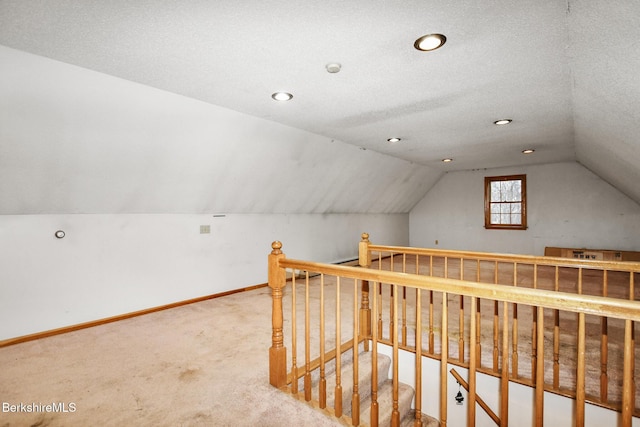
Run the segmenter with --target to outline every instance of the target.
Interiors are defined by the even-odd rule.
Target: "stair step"
[[[353,350],[349,349],[343,353],[341,358],[343,370],[348,365],[352,363],[352,358]],[[319,381],[319,369],[317,368],[311,371],[311,382],[314,388],[314,396],[317,396],[316,388]],[[335,372],[335,358],[325,363],[325,378],[329,377],[329,376]],[[358,354],[360,358],[364,352],[364,345],[361,343],[358,348]],[[304,383],[303,376],[299,380],[299,389],[303,391]],[[300,364],[299,368],[303,368],[305,366]],[[302,358],[297,359],[302,361]]]
[[[381,426],[388,426],[391,422],[393,407],[393,384],[392,380],[387,380],[378,388],[377,399],[379,412],[378,423]],[[402,422],[411,415],[411,404],[414,396],[414,392],[413,388],[403,383],[398,383],[398,409]],[[371,413],[371,395],[361,402],[361,410],[360,421],[369,425]]]
[[[359,354],[358,387],[358,393],[361,401],[371,395],[372,364],[372,352],[364,352]],[[353,389],[353,363],[349,362],[342,366],[341,373],[342,403],[343,413],[347,415],[351,415],[351,404]],[[388,375],[391,359],[387,356],[378,354],[378,383],[379,385],[388,379]],[[327,396],[327,407],[334,408],[336,377],[335,372],[326,376]]]
[[[440,427],[440,423],[437,419],[432,417],[425,414],[421,414],[421,427]],[[413,427],[415,419],[415,411],[411,410],[408,416],[405,417],[401,422],[401,427]]]
[[[377,398],[379,410],[379,426],[390,426],[393,407],[393,383],[389,376],[389,371],[391,363],[391,358],[378,352],[378,391]],[[372,352],[364,352],[361,348],[358,356],[359,360],[358,383],[358,392],[360,400],[360,418],[361,424],[368,425],[370,421],[372,364]],[[353,366],[352,353],[350,349],[341,356],[341,363],[342,411],[344,415],[351,416],[352,409],[351,405],[353,389]],[[398,408],[401,420],[401,427],[413,427],[415,418],[415,412],[411,407],[414,395],[413,387],[399,382],[398,387]],[[335,369],[335,359],[325,364],[326,396],[326,408],[334,408],[336,376]],[[312,372],[312,398],[318,401],[319,368]],[[432,417],[421,414],[422,427],[440,427],[439,421]],[[301,392],[303,389],[303,383],[302,378],[299,383]]]

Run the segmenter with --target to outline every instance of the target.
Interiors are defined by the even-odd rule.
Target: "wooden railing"
[[[440,362],[440,384],[428,384],[440,389],[440,414],[435,414],[443,426],[447,425],[447,388],[448,364],[468,368],[467,388],[470,402],[482,401],[476,388],[476,373],[492,375],[500,379],[500,407],[492,418],[501,426],[508,425],[509,382],[514,381],[535,388],[535,425],[543,425],[544,391],[575,398],[575,426],[584,425],[585,403],[590,402],[620,411],[623,426],[630,426],[636,407],[634,322],[640,321],[640,302],[636,301],[635,282],[640,271],[640,264],[433,250],[372,245],[364,234],[359,248],[361,268],[287,259],[276,241],[269,257],[269,282],[273,297],[273,335],[270,353],[270,382],[310,401],[355,425],[359,424],[358,359],[360,341],[371,352],[374,367],[379,342],[389,345],[393,353],[394,399],[397,399],[398,353],[402,349]],[[344,418],[341,398],[334,399],[334,408],[326,408],[325,365],[333,359],[337,373],[335,396],[340,394],[341,353],[349,348],[355,363],[351,416]],[[593,340],[595,327],[599,351],[596,362],[599,379],[598,393],[588,393],[586,369],[593,364],[592,349],[586,354],[587,343]],[[423,357],[416,357],[415,404],[417,426],[421,407]],[[287,349],[284,344],[285,304],[292,316],[285,320],[291,329],[291,365],[287,367]],[[362,422],[377,425],[376,385],[373,380],[371,418]],[[286,269],[292,270],[291,302],[283,304],[283,292],[287,283]],[[329,285],[333,290],[329,320],[325,318],[325,290]],[[476,404],[468,405],[467,425],[475,426]],[[317,400],[313,398],[311,372],[318,370]],[[304,331],[304,352],[298,348],[298,323]],[[570,354],[566,350],[565,339],[571,335],[576,337]],[[319,306],[310,307],[310,295],[319,298]],[[312,316],[320,316],[312,321],[320,330],[312,332],[310,325]],[[299,353],[304,353],[304,367],[298,367]],[[303,393],[298,393],[298,378],[303,378]],[[395,412],[398,402],[394,400],[393,426],[398,422]],[[300,303],[299,292],[304,292],[304,302]],[[343,329],[346,318],[352,326]],[[554,344],[545,347],[545,337]],[[569,329],[573,334],[561,334]]]

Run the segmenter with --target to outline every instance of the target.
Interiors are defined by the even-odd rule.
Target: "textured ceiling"
[[[626,0],[613,3],[601,0],[477,1],[342,1],[302,2],[298,1],[88,0],[0,0],[0,44],[157,88],[426,166],[439,172],[577,160],[640,202],[639,176],[640,48],[640,1]],[[413,49],[414,40],[425,33],[445,33],[448,42],[439,50],[426,53]],[[282,89],[295,95],[288,103],[276,103],[269,95]],[[324,66],[332,61],[343,64],[338,74],[329,74]],[[493,120],[511,117],[513,124],[497,127]],[[535,148],[534,155],[522,155],[524,148]],[[400,143],[387,143],[389,137],[402,137]],[[452,163],[441,163],[442,158],[454,158]]]

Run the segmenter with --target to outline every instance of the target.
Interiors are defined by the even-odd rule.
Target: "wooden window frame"
[[[527,202],[526,179],[525,173],[520,175],[496,176],[486,177],[484,182],[485,190],[484,203],[485,201],[485,229],[516,230],[527,230]],[[521,180],[521,193],[522,197],[521,204],[521,224],[491,224],[491,183],[498,181],[509,181],[512,180]]]

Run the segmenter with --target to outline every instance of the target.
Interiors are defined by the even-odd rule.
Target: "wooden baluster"
[[[581,340],[584,340],[584,336],[581,338],[580,334],[584,335],[584,317],[584,313],[578,313],[578,330],[576,331],[578,339],[576,351],[577,351],[576,368],[576,427],[584,426],[584,401],[585,397],[584,384],[585,380],[584,375],[585,375],[584,366],[584,350],[581,354],[580,344]],[[582,295],[583,283],[582,279],[583,277],[583,270],[581,266],[578,270],[578,295]],[[582,361],[579,360],[582,356]]]
[[[635,366],[635,333],[634,322],[631,320],[625,320],[624,345],[623,374],[622,407],[622,425],[626,427],[631,425],[633,414],[635,410],[635,380],[634,376]],[[630,300],[635,300],[635,293],[634,272],[630,272],[629,295]]]
[[[360,335],[363,337],[371,337],[371,312],[369,298],[369,293],[370,289],[369,285],[369,281],[363,279],[362,284],[361,302],[360,313]],[[365,268],[370,268],[371,264],[371,252],[369,249],[369,234],[363,232],[361,241],[359,244],[359,266]],[[364,351],[369,351],[370,342],[367,338],[364,342]]]
[[[538,355],[537,359],[538,363],[536,371],[535,384],[535,423],[536,427],[542,427],[544,419],[544,316],[543,307],[537,307],[538,314],[537,347]]]
[[[360,329],[359,321],[357,313],[357,279],[354,279],[354,283],[353,287],[354,295],[353,299],[354,303],[353,309],[354,313],[354,320],[353,318],[354,326],[353,333],[354,335],[352,352],[353,354],[353,386],[351,408],[352,408],[351,415],[353,425],[359,425],[360,421],[360,408],[359,385],[359,358],[358,345],[359,341],[357,335],[357,333]],[[374,294],[374,302],[375,300],[375,292]]]
[[[532,379],[536,377],[537,357],[537,314],[538,316],[537,310],[532,310],[532,326],[531,333],[532,337],[531,366],[531,377]],[[536,289],[537,287],[537,264],[533,263],[533,288]]]
[[[464,363],[464,353],[465,349],[464,340],[464,334],[465,330],[464,325],[464,296],[459,294],[459,334],[458,343],[459,361]],[[463,261],[463,257],[460,260],[460,280],[463,280],[463,267],[464,269]]]
[[[477,299],[476,318],[477,329],[476,336],[476,349],[477,365],[479,369],[481,366],[482,350],[481,337],[481,322],[482,318],[481,313],[481,299],[479,298]],[[480,283],[480,261],[478,258],[477,263],[476,281]]]
[[[393,308],[393,322],[394,328],[389,331],[392,338],[393,348],[393,369],[392,371],[393,375],[392,382],[393,406],[391,424],[392,427],[400,427],[399,400],[399,382],[398,378],[399,374],[399,357],[398,322],[397,316],[398,292],[398,285],[396,284],[391,285],[393,292],[392,306]]]
[[[321,273],[320,280],[320,346],[320,366],[319,373],[320,371],[319,394],[319,406],[322,410],[326,408],[326,388],[325,365],[325,328],[324,285],[324,273]]]
[[[634,409],[635,405],[634,400],[634,390],[635,386],[634,377],[634,350],[633,327],[633,320],[625,320],[624,343],[623,375],[622,406],[622,426],[631,426]]]
[[[578,269],[578,293],[579,295],[582,294],[583,284],[582,277],[583,279],[583,270],[580,266]]]
[[[578,313],[577,357],[576,378],[576,416],[575,427],[583,427],[585,422],[585,340],[585,313]]]
[[[389,284],[389,294],[390,298],[389,303],[389,332],[388,339],[391,340],[393,339],[393,335],[392,332],[394,329],[394,320],[396,317],[395,315],[396,307],[394,307],[395,290],[393,285]]]
[[[422,427],[422,415],[421,411],[422,389],[422,320],[421,312],[422,308],[421,293],[421,289],[416,288],[416,324],[415,337],[416,359],[415,396],[415,414],[414,427]],[[415,274],[419,274],[420,270],[419,255],[416,253]]]
[[[390,295],[389,304],[389,333],[388,337],[391,341],[393,338],[392,332],[394,328],[394,321],[395,311],[393,306],[394,292],[394,287],[391,285],[389,285],[389,297]],[[394,255],[395,254],[391,253],[390,258],[390,271],[394,271]]]
[[[448,297],[446,292],[442,292],[442,308],[441,313],[442,317],[441,336],[441,349],[440,372],[440,422],[441,427],[447,427],[447,409],[448,395],[447,384],[448,346]]]
[[[448,258],[446,255],[444,258],[444,278],[448,278]]]
[[[518,378],[518,304],[514,302],[513,307],[512,336],[512,374],[514,378]],[[516,287],[517,285],[517,264],[518,263],[514,262],[513,267],[513,286]]]
[[[501,425],[503,427],[509,427],[508,417],[509,413],[508,409],[509,397],[509,361],[508,357],[509,345],[508,341],[509,339],[509,320],[508,305],[507,301],[502,303],[503,309],[502,342],[502,354],[501,377],[500,383],[501,387],[500,397]]]
[[[633,406],[635,406],[636,389],[635,386],[635,357],[634,353],[635,349],[635,322],[631,322],[631,337],[632,341],[631,346],[632,352],[631,365],[631,383],[633,384],[631,392],[631,402],[634,402]],[[632,407],[632,413],[634,410]]]
[[[378,423],[379,407],[377,399],[378,381],[378,348],[377,344],[378,336],[378,323],[374,322],[372,326],[372,369],[371,392],[371,399],[370,422],[371,427],[378,427]],[[373,295],[373,315],[375,316],[378,310],[378,294],[376,291]],[[359,425],[359,418],[357,423],[354,418],[354,425]]]
[[[476,361],[476,332],[477,327],[476,320],[477,308],[476,301],[476,297],[471,297],[471,310],[472,310],[470,318],[470,339],[469,372],[469,381],[468,385],[469,389],[468,416],[468,420],[467,425],[473,427],[476,425],[476,368],[477,370]]]
[[[382,313],[382,284],[380,281],[378,284],[378,292],[379,296],[377,300],[378,308],[377,306],[378,320],[377,322],[378,324],[377,331],[378,329],[378,339],[382,340],[383,327],[382,322],[383,324]]]
[[[434,321],[434,294],[431,289],[429,292],[429,352],[432,356],[435,351],[435,344]]]
[[[608,363],[608,317],[601,317],[601,356],[600,395],[601,402],[606,403],[608,402],[608,375],[607,371]],[[608,270],[603,270],[603,296],[608,297]]]
[[[447,390],[447,374],[448,354],[449,350],[448,345],[448,295],[443,292],[442,311],[441,342],[441,398],[444,402],[444,412],[442,408],[443,404],[441,401],[441,414],[444,413],[444,423],[441,419],[441,425],[446,427],[447,412],[446,395],[445,391]],[[444,278],[448,278],[448,257],[444,256]]]
[[[415,414],[414,427],[422,427],[421,416],[422,383],[422,334],[421,311],[421,289],[416,287],[416,312],[415,349],[416,364],[415,369]]]
[[[309,271],[306,271],[305,284],[305,372],[304,383],[305,401],[309,402],[312,398],[312,381],[310,365],[310,316],[309,293]]]
[[[560,329],[559,325],[560,321],[560,311],[555,308],[554,313],[553,345],[553,387],[555,390],[559,390],[559,376],[560,366],[559,361],[560,339]],[[555,283],[554,288],[556,292],[559,291],[559,267],[555,265]]]
[[[511,353],[512,365],[512,374],[513,378],[518,378],[519,375],[518,370],[518,347],[517,349],[518,341],[518,337],[517,333],[518,329],[518,305],[514,303],[513,306],[512,334],[512,349]]]
[[[293,270],[292,277],[292,382],[291,391],[294,395],[298,393],[298,386],[297,363],[297,347],[296,314],[297,309],[296,304],[296,274]]]
[[[631,322],[631,373],[631,382],[632,386],[631,391],[631,397],[632,407],[631,411],[634,412],[635,408],[635,398],[636,396],[635,379],[635,322]],[[634,279],[635,275],[634,272],[630,272],[630,300],[635,300],[635,294]]]
[[[360,322],[360,336],[368,339],[364,339],[364,351],[367,352],[370,350],[371,326],[371,312],[369,298],[369,281],[365,280],[362,280],[362,285],[360,315],[359,324]]]
[[[407,347],[407,300],[406,293],[407,289],[404,285],[402,288],[402,344]]]
[[[268,284],[272,291],[272,345],[269,350],[269,370],[270,384],[278,388],[285,386],[287,381],[286,352],[286,348],[284,345],[283,322],[283,307],[282,303],[283,289],[286,284],[286,274],[285,269],[279,266],[279,260],[285,257],[281,250],[282,246],[282,242],[276,241],[272,243],[272,251],[268,258]]]
[[[334,404],[335,416],[339,418],[342,416],[342,396],[341,373],[341,320],[340,316],[341,312],[340,291],[340,278],[339,275],[336,279],[336,310],[335,314],[336,340],[335,339],[336,347],[336,352],[335,365],[336,369],[335,373],[336,377],[336,382],[334,394]],[[357,329],[354,328],[354,343],[358,343],[357,334]],[[354,296],[354,301],[357,301],[357,292]],[[357,308],[357,302],[354,313],[358,313]],[[355,318],[353,322],[357,322]]]
[[[430,299],[429,308],[429,352],[432,356],[435,350],[434,348],[435,344],[434,323],[434,294],[431,289],[429,292],[429,301]],[[433,256],[429,255],[429,276],[433,276]]]
[[[494,301],[493,333],[493,372],[499,372],[499,310],[498,301]],[[494,263],[494,284],[498,284],[499,280],[498,273],[498,263],[496,260]],[[503,359],[507,356],[507,352],[503,350]]]
[[[406,292],[406,288],[404,285],[402,288],[402,343],[405,347],[407,344],[407,305]],[[406,254],[403,253],[403,259],[402,272],[406,274]]]

